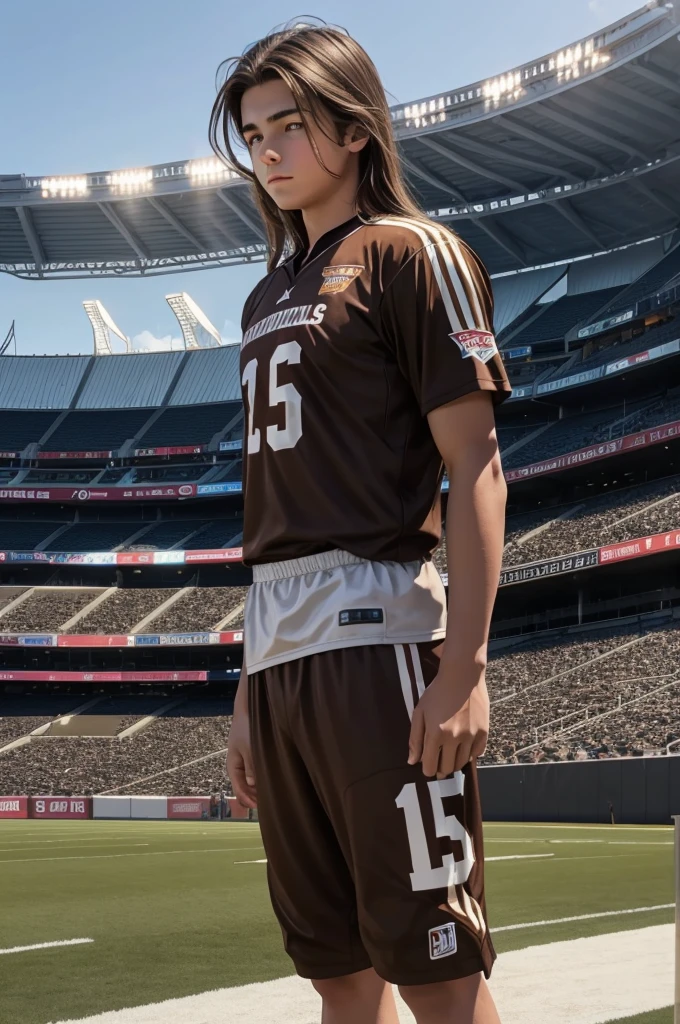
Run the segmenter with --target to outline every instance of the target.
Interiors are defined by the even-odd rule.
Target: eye
[[[292,128],[295,129],[304,129],[304,124],[300,121],[296,122],[291,122],[286,125],[286,131]]]
[[[255,134],[255,133],[246,140],[246,144],[248,148],[251,148],[255,141],[263,137],[259,134]]]

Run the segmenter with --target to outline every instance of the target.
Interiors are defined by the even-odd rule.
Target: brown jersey
[[[429,411],[476,390],[488,390],[497,405],[512,393],[493,335],[490,279],[476,255],[446,228],[407,217],[385,217],[366,223],[356,217],[323,235],[305,258],[291,257],[260,282],[246,301],[242,322],[241,374],[247,425],[244,447],[244,562],[249,565],[302,557],[337,548],[369,560],[405,562],[428,557],[439,542],[441,531],[440,488],[443,466],[426,418]]]

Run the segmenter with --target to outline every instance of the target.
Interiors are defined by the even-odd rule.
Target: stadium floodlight
[[[72,177],[55,177],[42,179],[40,182],[41,193],[43,198],[69,198],[83,196],[87,194],[88,189],[87,176],[74,176]]]
[[[107,176],[107,182],[115,191],[127,193],[138,192],[148,187],[153,182],[153,170],[150,168],[142,168],[138,169],[131,169],[112,172]]]
[[[111,334],[115,335],[124,342],[127,353],[132,351],[130,340],[117,326],[108,312],[99,300],[83,300],[83,306],[92,326],[94,342],[94,355],[113,355],[111,344]]]
[[[15,353],[16,355],[15,321],[12,321],[8,332],[4,340],[0,346],[0,356],[4,355],[7,351],[12,343],[14,343]]]
[[[214,158],[206,158],[208,159],[195,160],[191,161],[188,166],[188,174],[194,184],[202,184],[210,181],[236,178],[240,177],[237,173],[224,164],[220,159]]]
[[[179,324],[183,336],[185,349],[209,348],[222,346],[223,342],[219,333],[199,306],[187,293],[183,292],[167,295],[166,300],[171,308]]]

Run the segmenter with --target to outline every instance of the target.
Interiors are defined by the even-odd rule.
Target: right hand
[[[226,766],[228,775],[231,780],[235,795],[242,805],[249,808],[257,808],[257,799],[255,777],[250,740],[250,732],[247,705],[239,705],[238,700],[235,706],[233,718],[229,736]]]

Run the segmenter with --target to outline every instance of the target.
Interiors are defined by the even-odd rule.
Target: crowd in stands
[[[611,627],[608,635],[598,630],[597,635],[575,634],[557,643],[543,639],[523,644],[520,650],[491,654],[486,676],[492,707],[492,729],[484,763],[573,759],[578,756],[597,756],[605,742],[613,756],[664,747],[680,736],[680,687],[668,685],[680,679],[680,628],[664,628],[641,634],[639,625]]]
[[[66,587],[34,589],[29,595],[18,602],[15,607],[6,607],[4,611],[0,608],[0,632],[22,632],[45,633],[58,632],[61,625],[69,620],[93,600],[98,592],[87,588]]]
[[[247,592],[247,587],[188,587],[179,599],[164,612],[153,619],[141,632],[155,633],[187,632],[213,629],[232,613],[243,605]],[[230,629],[235,628],[231,621],[224,627]]]
[[[204,697],[193,706],[181,705],[158,717],[132,736],[119,739],[118,734],[107,738],[81,736],[58,737],[43,736],[31,739],[30,743],[0,755],[0,792],[7,795],[18,792],[32,794],[95,794],[115,790],[126,793],[189,795],[206,794],[215,788],[224,788],[228,793],[232,792],[225,770],[226,748],[231,721],[231,701]]]
[[[157,607],[176,593],[178,588],[155,588],[121,589],[111,588],[110,594],[94,608],[66,631],[72,633],[89,633],[112,634],[129,632]]]
[[[680,477],[675,476],[663,480],[606,493],[582,503],[566,508],[562,507],[537,513],[532,524],[531,515],[508,518],[503,563],[504,567],[514,566],[673,529],[680,526]],[[524,540],[524,536],[542,523],[546,524],[543,529]],[[515,524],[515,518],[522,521]]]

